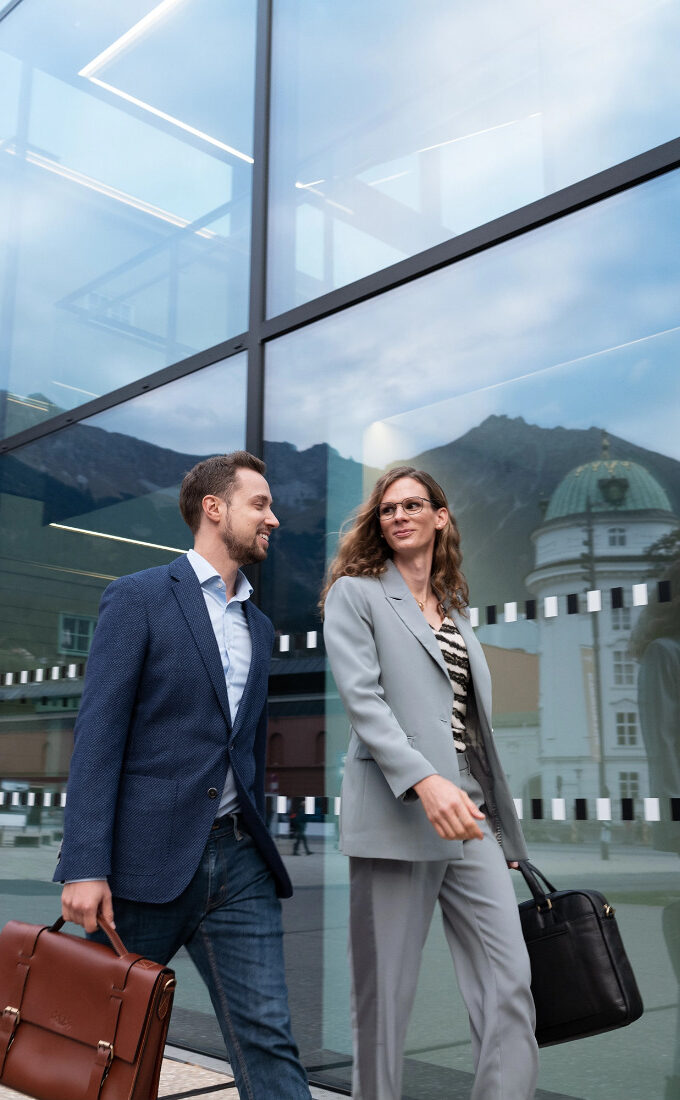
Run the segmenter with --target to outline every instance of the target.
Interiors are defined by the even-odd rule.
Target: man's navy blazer
[[[157,904],[174,900],[189,884],[199,864],[221,796],[229,763],[232,767],[244,822],[284,898],[292,893],[290,881],[264,819],[264,787],[267,685],[274,633],[271,621],[248,600],[243,604],[252,640],[252,662],[236,719],[232,724],[221,658],[200,584],[185,554],[170,564],[119,578],[105,589],[90,653],[82,701],[75,727],[75,742],[67,790],[63,842],[54,880],[108,879],[113,895]]]

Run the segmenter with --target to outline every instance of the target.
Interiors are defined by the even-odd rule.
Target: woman
[[[382,476],[341,542],[323,594],[325,640],[332,671],[352,726],[342,790],[341,847],[350,858],[350,942],[354,1043],[353,1100],[400,1100],[405,1035],[416,989],[422,951],[437,899],[441,907],[447,941],[470,1019],[476,1076],[471,1100],[529,1100],[534,1094],[537,1060],[529,966],[507,864],[527,856],[522,834],[492,738],[490,678],[484,655],[465,614],[468,592],[460,567],[459,534],[442,489],[428,473],[401,466]]]

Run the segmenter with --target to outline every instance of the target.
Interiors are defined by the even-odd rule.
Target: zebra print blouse
[[[439,629],[432,628],[446,664],[453,688],[454,694],[451,723],[455,748],[459,752],[465,752],[468,746],[466,740],[466,726],[465,721],[467,709],[468,685],[470,674],[468,653],[464,640],[450,617],[445,616]]]

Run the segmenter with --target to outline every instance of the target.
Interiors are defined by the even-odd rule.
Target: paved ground
[[[680,863],[676,856],[636,847],[612,849],[610,861],[602,863],[595,845],[531,844],[534,861],[562,888],[578,885],[599,888],[616,907],[622,931],[642,991],[646,1015],[631,1028],[542,1051],[540,1084],[545,1096],[567,1096],[587,1100],[664,1100],[667,1082],[680,1058],[678,989],[663,929],[664,910],[680,897]],[[315,1078],[325,1085],[347,1084],[350,1064],[348,977],[345,953],[347,921],[347,863],[329,840],[310,836],[314,855],[292,857],[288,839],[280,843],[296,889],[295,897],[284,903],[288,979],[296,1036],[306,1065],[313,1068]],[[426,949],[416,1006],[407,1042],[408,1070],[417,1086],[407,1089],[420,1100],[448,1100],[469,1095],[471,1062],[467,1023],[457,992],[439,920],[435,920]],[[0,926],[11,917],[44,924],[59,914],[59,888],[49,882],[56,855],[56,845],[34,849],[0,848]],[[206,994],[188,958],[181,952],[174,963],[180,981],[171,1030],[171,1041],[221,1057],[225,1052]],[[165,1070],[162,1096],[182,1097],[182,1090],[208,1087],[202,1074],[215,1073],[216,1065],[193,1070],[171,1064]],[[189,1085],[167,1075],[198,1073]],[[518,895],[527,896],[522,880],[516,875]]]
[[[215,1100],[219,1097],[237,1097],[232,1077],[221,1072],[191,1063],[183,1063],[167,1057],[163,1065],[159,1094],[161,1100],[180,1100],[187,1097],[191,1100],[198,1094],[202,1100]],[[323,1090],[312,1088],[312,1094],[316,1100],[338,1100],[338,1094]],[[0,1100],[25,1100],[19,1093],[0,1086]]]

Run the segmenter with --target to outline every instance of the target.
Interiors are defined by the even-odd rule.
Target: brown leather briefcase
[[[102,918],[99,923],[113,947],[61,932],[62,918],[50,927],[10,921],[0,933],[0,1083],[39,1100],[155,1100],[175,985],[174,971],[128,952],[117,934]]]

